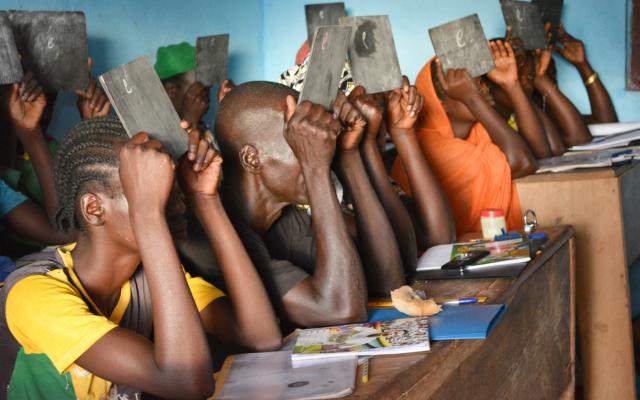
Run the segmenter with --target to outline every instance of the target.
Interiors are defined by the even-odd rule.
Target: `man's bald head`
[[[239,155],[244,145],[250,145],[257,149],[259,153],[277,158],[290,151],[283,135],[287,95],[297,98],[298,93],[285,85],[264,81],[255,81],[242,84],[232,89],[223,99],[219,106],[216,119],[215,128],[223,156],[227,165],[233,164],[234,168],[239,167]]]

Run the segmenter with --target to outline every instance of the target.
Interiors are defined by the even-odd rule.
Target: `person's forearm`
[[[537,165],[534,155],[521,137],[513,132],[504,120],[486,100],[478,93],[470,96],[465,103],[471,112],[484,127],[489,134],[494,144],[500,148],[506,157],[513,177],[519,177],[528,175],[536,171]]]
[[[519,133],[523,138],[533,152],[537,159],[542,159],[550,157],[551,153],[550,147],[541,122],[533,108],[533,105],[519,83],[515,82],[509,85],[504,85],[502,88],[508,97],[515,114]]]
[[[343,310],[347,316],[355,314],[366,318],[367,287],[359,255],[353,240],[348,232],[346,223],[336,197],[335,192],[328,168],[315,168],[307,167],[303,164],[302,168],[312,213],[312,224],[316,240],[316,263],[311,282],[316,302],[321,303],[319,309],[328,310]]]
[[[425,248],[440,244],[452,243],[455,239],[455,226],[451,211],[447,200],[438,181],[421,149],[413,129],[409,131],[393,133],[393,138],[398,154],[406,172],[414,201],[414,208],[426,235],[427,241]]]
[[[585,83],[590,103],[592,116],[595,123],[605,123],[618,122],[618,119],[616,111],[612,101],[600,78],[595,75],[595,72],[586,59],[585,62],[580,64],[575,65],[582,79]],[[590,83],[587,80],[592,79]]]
[[[389,181],[387,172],[381,155],[376,142],[371,140],[366,140],[362,145],[362,156],[364,164],[371,182],[386,213],[389,221],[395,234],[395,238],[399,248],[403,262],[405,274],[410,274],[414,272],[417,265],[417,240],[414,225],[408,212],[401,200]]]
[[[39,127],[32,131],[16,129],[16,134],[21,141],[35,169],[44,199],[46,211],[50,221],[52,219],[56,211],[58,204],[57,196],[54,185],[53,168],[53,161],[45,138]]]
[[[154,357],[159,369],[178,377],[182,376],[189,381],[208,382],[212,385],[212,364],[208,346],[199,315],[188,287],[162,210],[132,209],[131,217],[134,234],[138,246],[149,287],[153,313],[154,337]]]
[[[392,290],[401,286],[404,281],[403,264],[393,230],[367,176],[359,151],[356,150],[339,154],[338,163],[341,177],[353,199],[358,235],[358,245],[365,270],[369,291],[375,295],[386,295]]]
[[[550,119],[548,115],[541,110],[533,101],[529,100],[531,102],[532,106],[539,118],[542,124],[545,134],[547,138],[552,156],[558,156],[564,154],[565,150],[565,146],[561,136],[556,127],[554,122]]]
[[[548,77],[544,76],[537,76],[534,82],[535,88],[543,97],[543,101],[550,112],[551,118],[555,121],[559,128],[564,141],[567,146],[572,146],[589,142],[592,138],[582,116],[574,105],[570,101]]]
[[[196,214],[208,238],[223,276],[235,318],[235,326],[230,326],[225,339],[230,340],[246,348],[256,349],[264,351],[279,347],[281,343],[281,334],[275,316],[274,311],[264,286],[252,262],[228,217],[218,196],[204,196],[198,194],[190,196],[190,202],[193,206]],[[217,335],[222,333],[212,332]]]

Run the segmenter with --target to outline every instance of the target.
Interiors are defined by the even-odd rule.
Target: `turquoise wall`
[[[336,0],[184,0],[179,2],[166,0],[114,0],[108,1],[86,0],[3,0],[1,9],[57,10],[82,10],[86,13],[90,53],[94,59],[94,73],[99,74],[142,55],[154,56],[157,47],[185,40],[194,43],[197,36],[221,33],[231,33],[229,76],[237,82],[259,79],[275,80],[281,72],[293,64],[296,52],[306,36],[304,3],[338,1]],[[473,13],[478,13],[488,38],[503,35],[504,27],[498,0],[345,0],[348,15],[367,15],[386,14],[390,16],[401,66],[404,72],[413,80],[433,51],[427,32],[428,28]],[[622,121],[640,121],[640,92],[629,92],[624,89],[625,75],[626,0],[565,0],[564,21],[568,31],[584,41],[590,61],[611,93]],[[558,58],[560,86],[584,113],[590,112],[586,92],[578,74],[571,66]],[[56,136],[61,136],[78,120],[74,94],[64,94],[59,101],[51,131]]]
[[[488,38],[504,35],[504,25],[498,0],[344,0],[348,15],[367,15],[388,14],[390,18],[402,71],[413,80],[424,64],[434,53],[428,35],[428,28],[474,13],[478,13]],[[612,96],[621,121],[640,121],[640,92],[625,91],[625,74],[626,0],[565,0],[563,20],[568,32],[584,41],[590,62],[599,75]],[[304,4],[328,2],[337,0],[306,1],[296,0],[264,0],[264,74],[266,79],[276,79],[282,71],[293,64],[296,52],[306,36]],[[589,104],[583,84],[576,70],[558,57],[560,87],[569,96],[583,113],[589,113]]]

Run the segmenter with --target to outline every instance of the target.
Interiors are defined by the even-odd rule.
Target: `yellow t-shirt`
[[[93,313],[85,300],[88,296],[73,271],[73,261],[70,253],[75,244],[58,248],[58,252],[69,273],[68,276],[63,269],[55,269],[44,275],[35,275],[24,278],[15,284],[8,294],[6,305],[6,317],[8,328],[22,348],[16,363],[26,360],[32,355],[46,355],[57,372],[68,380],[70,374],[76,399],[100,399],[107,396],[112,386],[110,382],[93,375],[75,364],[76,360],[103,336],[108,332],[117,327],[131,301],[131,282],[127,282],[123,287],[117,304],[109,318]],[[201,311],[213,301],[225,294],[201,278],[194,278],[185,272],[186,280],[198,310]],[[10,398],[16,377],[16,371],[22,370],[16,367],[10,386]]]

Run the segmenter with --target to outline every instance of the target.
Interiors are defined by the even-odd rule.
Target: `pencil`
[[[369,357],[366,357],[361,367],[361,379],[364,384],[368,383],[369,377]]]

